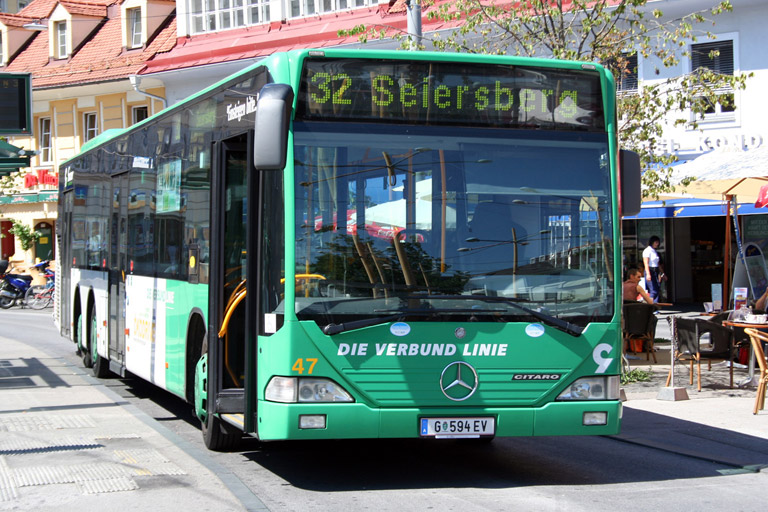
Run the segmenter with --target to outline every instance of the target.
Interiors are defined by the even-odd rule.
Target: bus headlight
[[[265,391],[265,399],[269,401],[287,403],[316,403],[339,402],[355,402],[350,394],[342,387],[330,379],[320,378],[286,377],[274,376],[269,382]]]
[[[585,377],[575,381],[557,397],[557,401],[575,401],[598,400],[619,400],[619,376],[605,376],[603,377]]]

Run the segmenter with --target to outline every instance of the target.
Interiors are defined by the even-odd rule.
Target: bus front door
[[[250,286],[246,279],[259,264],[248,249],[257,233],[249,227],[250,209],[258,207],[258,200],[250,200],[257,174],[251,168],[250,135],[244,134],[218,143],[217,171],[214,175],[212,227],[213,231],[212,272],[211,287],[213,299],[210,317],[216,333],[209,338],[209,364],[208,395],[215,411],[225,420],[238,426],[246,432],[255,432],[253,387],[255,368],[254,346],[256,329],[248,313],[255,299],[245,292]]]
[[[127,266],[127,227],[129,172],[112,177],[112,209],[110,214],[109,281],[109,350],[110,370],[122,376],[125,376],[125,278]]]

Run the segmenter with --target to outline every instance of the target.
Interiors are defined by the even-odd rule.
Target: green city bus
[[[621,306],[620,216],[639,210],[639,161],[635,154],[618,150],[614,79],[599,65],[543,59],[402,51],[326,49],[277,53],[127,129],[106,132],[61,166],[59,220],[59,325],[97,376],[133,374],[193,403],[208,448],[232,449],[245,433],[263,441],[368,438],[485,438],[519,436],[614,434],[620,430]]]

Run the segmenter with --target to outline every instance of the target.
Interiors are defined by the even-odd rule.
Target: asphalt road
[[[240,451],[232,453],[209,453],[210,457],[237,477],[273,511],[442,510],[566,510],[570,511],[639,510],[689,511],[693,506],[700,510],[764,510],[762,491],[768,483],[765,472],[743,471],[728,465],[604,437],[549,437],[539,438],[497,439],[493,442],[396,440],[372,441],[285,442],[265,444],[247,438]],[[112,378],[101,381],[187,441],[204,449],[202,436],[189,404],[136,378]],[[16,308],[0,311],[0,325],[4,335],[37,346],[49,354],[80,365],[71,342],[57,335],[49,309],[41,312]]]

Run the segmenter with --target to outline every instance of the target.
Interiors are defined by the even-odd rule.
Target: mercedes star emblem
[[[453,401],[462,401],[467,399],[474,394],[478,385],[478,376],[476,370],[468,363],[461,361],[456,361],[446,366],[441,373],[440,382],[440,386],[443,393],[447,398]]]

